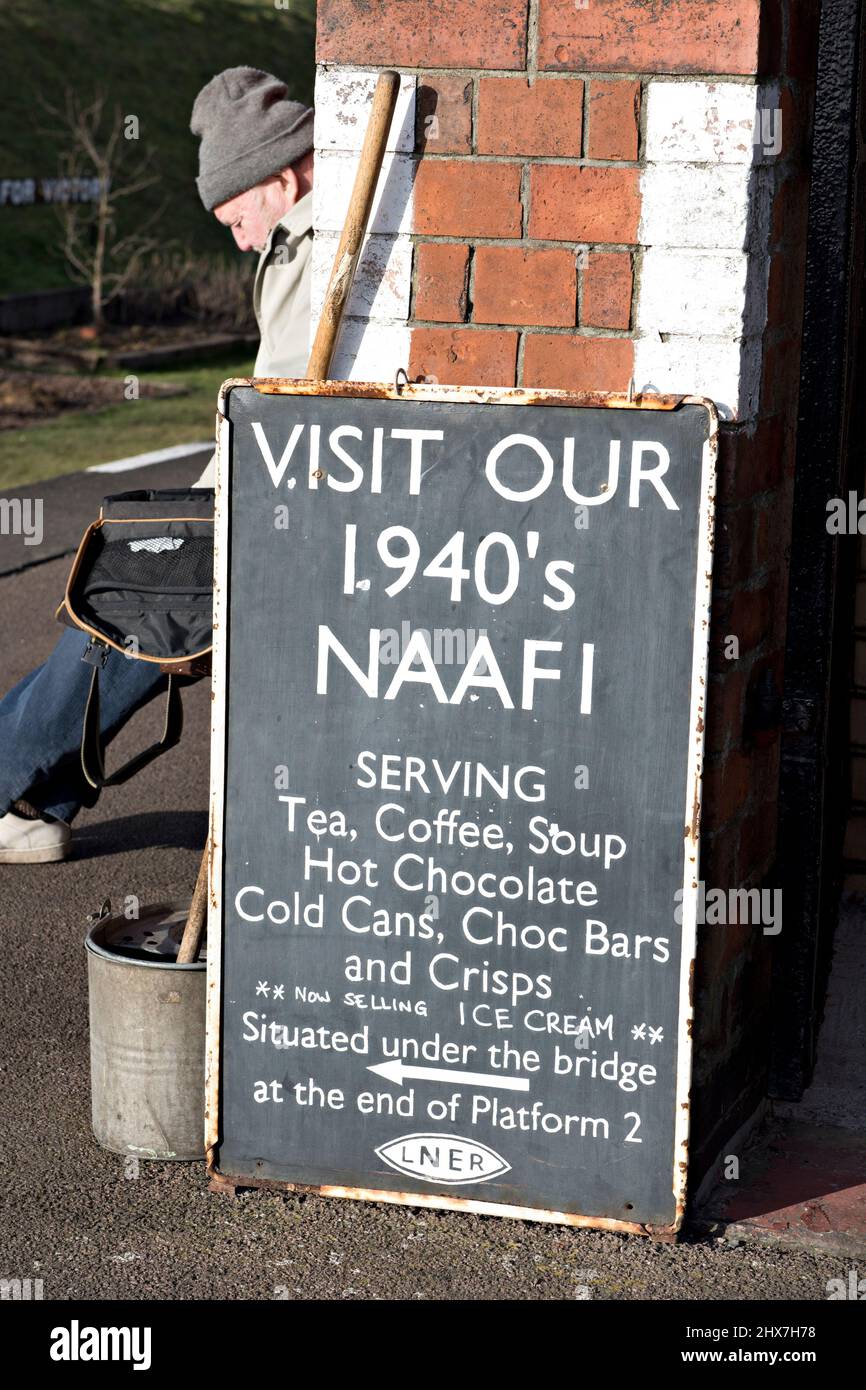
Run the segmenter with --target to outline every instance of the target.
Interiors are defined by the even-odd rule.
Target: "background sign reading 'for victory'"
[[[264,394],[241,384],[226,391],[221,458],[224,576],[217,619],[224,669],[226,740],[216,748],[219,910],[223,947],[217,1170],[226,1175],[423,1196],[672,1226],[682,1182],[689,1067],[686,978],[693,940],[693,885],[706,628],[712,417],[704,404],[645,410],[480,401],[459,389],[396,394]]]

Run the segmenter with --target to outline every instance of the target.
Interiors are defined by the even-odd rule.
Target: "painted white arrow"
[[[531,1083],[525,1078],[486,1074],[442,1068],[408,1066],[398,1059],[367,1067],[369,1070],[399,1085],[406,1079],[453,1082],[461,1082],[467,1085],[486,1086],[521,1091],[528,1091]]]

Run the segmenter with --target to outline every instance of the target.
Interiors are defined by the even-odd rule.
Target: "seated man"
[[[313,110],[289,99],[285,85],[268,73],[240,66],[217,75],[200,91],[193,108],[190,130],[200,138],[198,190],[203,203],[232,234],[240,250],[260,252],[254,287],[254,306],[261,338],[254,369],[255,376],[304,376],[308,354],[312,228]],[[80,764],[81,731],[92,668],[81,660],[88,639],[84,633],[67,628],[47,661],[27,676],[0,701],[0,863],[56,861],[67,857],[71,838],[70,823],[83,805],[93,805],[98,794],[85,779]],[[164,682],[157,666],[111,651],[100,679],[102,739],[110,740],[137,710],[162,690]],[[214,487],[213,459],[193,487]]]

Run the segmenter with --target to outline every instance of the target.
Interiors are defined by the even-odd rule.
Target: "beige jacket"
[[[312,243],[312,192],[308,192],[277,223],[260,255],[253,290],[253,303],[260,334],[260,343],[254,367],[254,376],[303,377],[306,371],[310,322],[310,278]],[[192,486],[206,488],[215,486],[215,461],[213,457],[201,476]]]

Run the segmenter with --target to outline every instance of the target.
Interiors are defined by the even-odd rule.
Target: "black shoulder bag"
[[[105,498],[98,519],[87,528],[77,551],[57,615],[59,621],[84,631],[90,637],[82,659],[94,666],[82,729],[81,760],[84,776],[93,788],[120,784],[178,742],[182,729],[182,708],[178,678],[208,674],[212,644],[213,570],[213,489],[136,490]],[[167,675],[167,698],[162,738],[109,776],[105,773],[104,750],[100,733],[99,674],[112,648],[128,658],[156,663]]]

